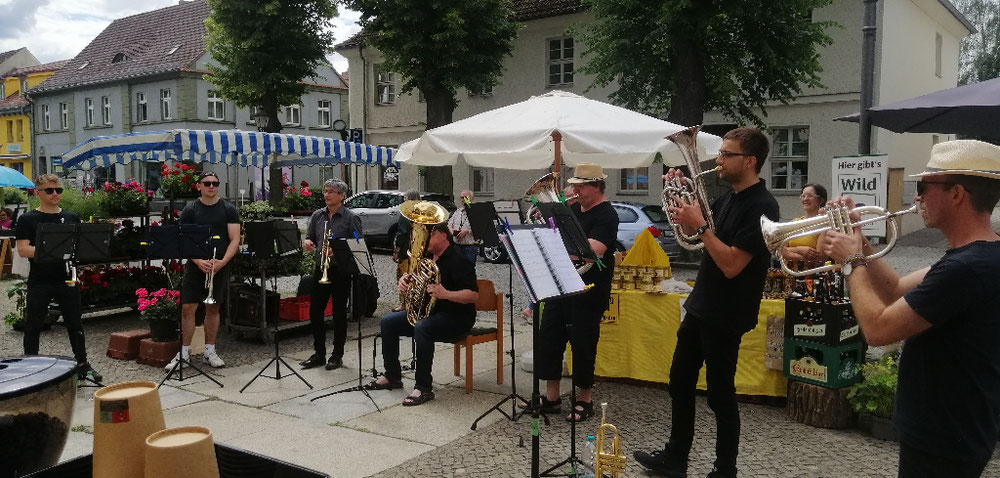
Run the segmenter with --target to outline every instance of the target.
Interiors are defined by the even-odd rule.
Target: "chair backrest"
[[[491,281],[483,279],[478,279],[477,282],[479,295],[476,304],[476,311],[491,311],[498,310],[499,307],[502,307],[502,303],[498,300],[494,285]]]

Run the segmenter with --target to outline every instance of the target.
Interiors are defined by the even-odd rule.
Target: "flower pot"
[[[155,342],[168,342],[177,340],[178,336],[178,323],[176,320],[166,319],[160,320],[152,320],[148,321],[151,335],[151,339]]]

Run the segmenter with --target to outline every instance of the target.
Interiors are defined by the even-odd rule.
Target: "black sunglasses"
[[[54,193],[61,194],[63,193],[64,189],[61,187],[52,187],[48,188],[44,188],[41,190],[50,195]]]
[[[946,187],[950,187],[956,183],[945,181],[933,181],[919,180],[916,184],[917,195],[923,195],[927,189],[927,185],[932,184],[936,184],[949,185]]]
[[[201,183],[201,184],[206,187],[217,187],[220,185],[220,181],[205,181]]]

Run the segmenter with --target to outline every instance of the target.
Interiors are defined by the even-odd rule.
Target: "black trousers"
[[[738,355],[742,334],[718,329],[688,312],[678,331],[677,342],[669,377],[669,390],[672,401],[672,425],[669,442],[670,450],[683,458],[687,457],[693,442],[695,415],[695,394],[699,373],[703,363],[706,367],[706,375],[709,405],[716,417],[717,430],[715,467],[720,471],[735,476],[740,430],[740,420],[734,385]]]
[[[601,294],[595,289],[584,294],[545,302],[539,327],[539,343],[540,349],[535,351],[535,365],[538,371],[537,377],[542,380],[557,380],[561,378],[563,354],[568,340],[572,347],[572,366],[574,383],[577,388],[588,389],[593,388],[595,363],[600,331],[600,320],[608,306],[606,294]]]
[[[314,352],[321,357],[326,355],[326,327],[324,319],[326,306],[332,297],[333,331],[333,351],[331,356],[343,357],[347,331],[347,306],[350,289],[349,279],[333,273],[333,268],[330,272],[330,284],[322,284],[317,281],[314,286],[311,293],[309,314],[314,341]],[[321,278],[321,274],[317,274],[313,277]]]
[[[37,355],[39,351],[40,336],[44,319],[48,312],[49,304],[53,301],[59,304],[63,320],[67,331],[74,356],[78,363],[87,362],[87,355],[81,317],[81,302],[79,288],[66,286],[64,282],[29,282],[27,284],[26,309],[26,321],[23,341],[24,355]]]
[[[413,337],[415,344],[415,388],[424,392],[432,392],[432,366],[435,342],[443,342],[452,343],[463,338],[468,334],[475,322],[475,315],[463,318],[436,312],[416,322],[416,326],[410,325],[406,317],[406,311],[396,311],[383,316],[380,323],[383,346],[384,376],[391,381],[401,381],[401,366],[399,360],[399,339],[403,336]]]
[[[940,477],[959,478],[979,478],[990,459],[967,461],[961,461],[951,458],[936,456],[900,443],[898,478],[936,478]]]

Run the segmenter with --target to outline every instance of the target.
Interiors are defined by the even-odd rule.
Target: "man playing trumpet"
[[[205,348],[203,357],[206,363],[215,368],[223,367],[225,363],[218,355],[215,347],[220,321],[220,305],[227,295],[229,278],[228,264],[238,251],[240,240],[240,224],[238,211],[234,205],[219,196],[220,181],[215,172],[205,171],[199,175],[197,186],[201,196],[188,204],[181,213],[180,224],[210,225],[210,237],[220,237],[214,240],[215,256],[211,259],[190,259],[185,265],[181,292],[182,314],[181,320],[182,342],[181,350],[164,369],[171,371],[180,358],[189,359],[189,351],[195,328],[195,316],[198,306],[208,298],[208,277],[212,277],[211,288],[214,302],[205,304]]]
[[[314,341],[314,355],[299,363],[304,370],[325,364],[326,370],[333,370],[341,367],[347,333],[347,304],[350,287],[347,282],[350,278],[341,272],[341,268],[333,262],[332,248],[325,246],[332,238],[348,238],[353,239],[363,237],[361,219],[343,204],[349,188],[343,181],[336,179],[329,179],[324,182],[324,200],[326,205],[313,213],[308,223],[306,238],[303,244],[305,252],[314,252],[315,263],[314,276],[317,281],[310,295],[310,320]],[[333,349],[330,358],[326,360],[326,335],[325,310],[332,297],[333,304],[332,310],[334,326]],[[329,281],[322,284],[324,273]],[[323,256],[323,251],[327,251],[327,256]]]
[[[1000,296],[997,292],[1000,287],[1000,237],[991,228],[990,216],[1000,197],[1000,147],[971,139],[934,144],[928,165],[918,177],[916,201],[921,202],[924,225],[942,230],[951,247],[936,264],[900,278],[883,260],[866,258],[875,252],[857,227],[849,234],[829,230],[819,241],[819,249],[844,266],[854,312],[868,344],[883,345],[906,339],[900,362],[894,421],[900,443],[898,477],[979,477],[992,454],[1000,432],[1000,355],[995,352],[1000,339]],[[837,198],[830,206],[855,207],[850,198]]]
[[[686,477],[689,452],[693,441],[695,418],[695,390],[702,363],[706,367],[708,404],[716,416],[717,432],[715,469],[708,476],[712,478],[736,478],[740,420],[734,385],[739,347],[743,334],[755,327],[770,256],[759,225],[761,214],[775,220],[779,217],[778,205],[758,175],[769,152],[769,140],[759,129],[739,128],[726,133],[716,161],[720,178],[730,183],[734,189],[715,201],[711,208],[716,230],[711,230],[699,204],[687,204],[675,198],[683,207],[669,207],[671,221],[683,227],[686,234],[697,233],[704,244],[705,254],[693,290],[685,302],[686,315],[677,333],[677,342],[669,375],[672,412],[670,437],[663,450],[635,453],[636,460],[646,468],[673,478]],[[683,175],[678,170],[670,169],[664,180]]]

